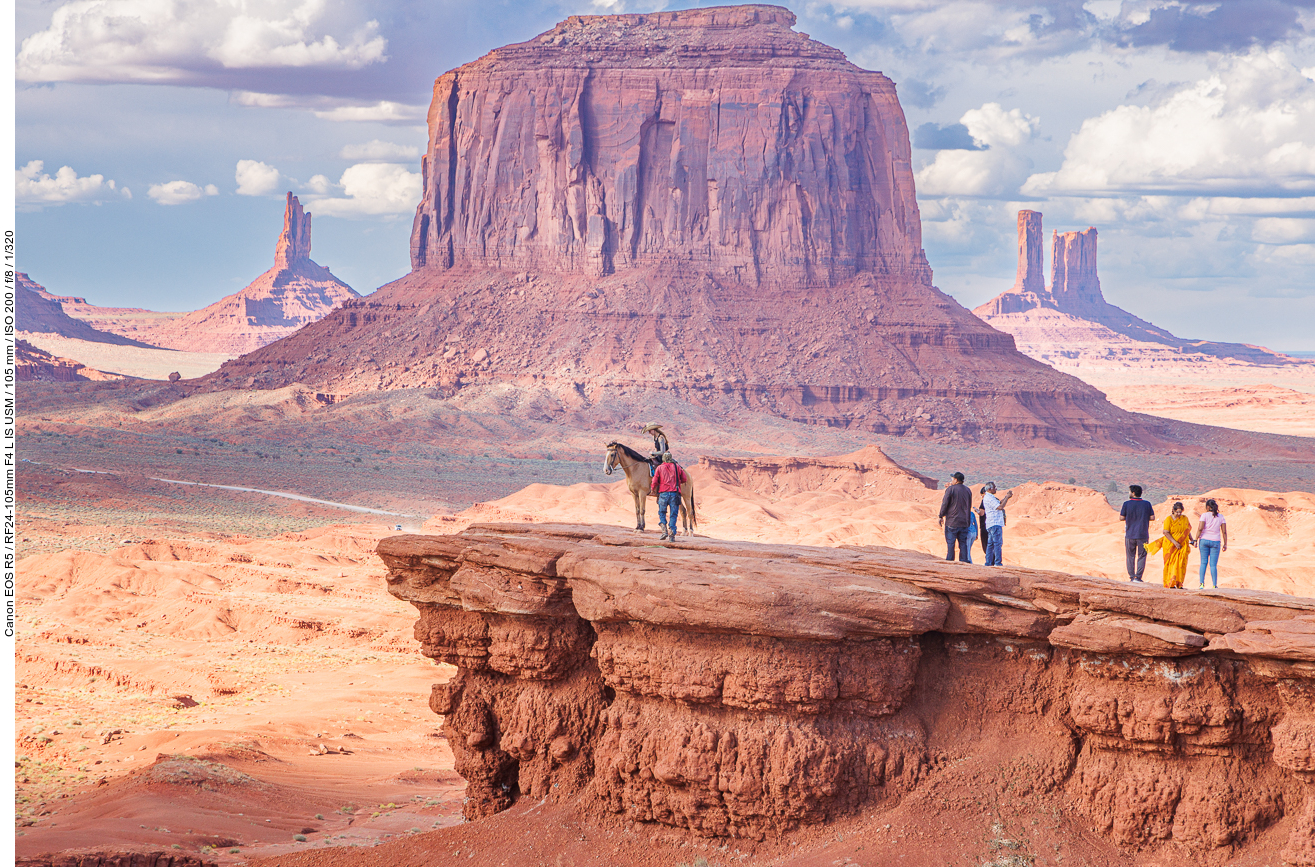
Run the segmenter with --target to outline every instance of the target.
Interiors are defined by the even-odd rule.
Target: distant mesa
[[[86,326],[114,333],[115,339],[136,346],[149,345],[188,352],[239,355],[283,338],[309,323],[317,321],[344,302],[361,297],[352,288],[310,259],[311,243],[311,214],[304,212],[298,198],[287,193],[284,224],[275,249],[275,265],[242,290],[192,313],[162,313],[136,308],[114,308],[89,305],[84,298],[48,296],[66,312]]]
[[[1043,252],[1042,213],[1025,209],[1018,213],[1019,256],[1015,285],[973,311],[996,328],[1014,336],[1021,351],[1047,363],[1062,359],[1087,363],[1143,361],[1173,357],[1182,360],[1224,359],[1254,365],[1299,364],[1297,360],[1258,346],[1184,339],[1105,301],[1097,269],[1097,228],[1053,234],[1051,275],[1049,288],[1043,278]]]
[[[618,400],[656,400],[765,413],[806,423],[949,440],[1069,443],[1156,441],[1145,420],[1110,405],[1096,389],[1019,354],[1009,336],[986,326],[935,287],[922,244],[907,124],[890,78],[851,64],[840,51],[792,30],[795,14],[778,6],[747,5],[607,16],[574,16],[529,41],[501,48],[437,78],[429,118],[429,141],[421,166],[423,187],[410,241],[412,272],[284,340],[227,363],[204,383],[205,388],[276,388],[298,382],[336,396],[388,389],[431,388],[472,400],[479,394],[537,413],[607,415]]]
[[[26,334],[46,334],[98,343],[150,348],[150,345],[113,332],[101,330],[82,320],[69,315],[65,310],[62,301],[85,303],[85,299],[54,296],[23,272],[17,272],[15,276],[15,317],[18,332]]]

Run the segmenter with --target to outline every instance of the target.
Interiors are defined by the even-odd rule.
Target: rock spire
[[[1063,369],[1072,366],[1111,364],[1126,366],[1134,358],[1166,360],[1174,364],[1189,356],[1200,359],[1228,358],[1252,364],[1295,364],[1295,360],[1259,346],[1183,339],[1108,302],[1103,295],[1097,267],[1097,229],[1093,226],[1081,231],[1053,232],[1051,279],[1049,288],[1041,281],[1042,257],[1042,213],[1023,209],[1018,215],[1019,265],[1015,285],[973,311],[994,327],[1015,337],[1020,349],[1030,356]]]
[[[98,308],[78,298],[75,313],[84,319],[150,342],[153,346],[186,351],[238,355],[272,343],[321,318],[343,303],[361,296],[324,267],[311,260],[311,214],[304,211],[296,195],[286,193],[283,227],[276,246],[274,265],[244,288],[199,310],[164,317],[149,311]]]
[[[1083,231],[1054,232],[1052,240],[1052,271],[1050,293],[1058,309],[1076,313],[1080,311],[1099,313],[1107,304],[1102,294],[1097,269],[1097,228],[1090,227]],[[1037,214],[1038,229],[1041,215]]]
[[[310,261],[311,243],[311,214],[305,213],[297,197],[288,191],[286,198],[284,225],[276,246],[275,261],[275,268],[288,268],[297,264]]]
[[[1018,242],[1019,252],[1016,281],[1013,288],[1015,292],[1043,293],[1045,289],[1043,269],[1042,226],[1042,213],[1030,210],[1019,210],[1018,215]]]

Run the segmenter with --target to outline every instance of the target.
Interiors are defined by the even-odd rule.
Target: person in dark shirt
[[[1120,513],[1120,519],[1125,522],[1125,556],[1127,573],[1131,582],[1142,582],[1146,558],[1145,544],[1149,541],[1149,526],[1154,517],[1153,507],[1141,498],[1143,491],[1142,487],[1134,484],[1129,487],[1131,497],[1123,503]]]
[[[965,476],[960,472],[954,472],[951,483],[946,487],[938,517],[938,525],[944,527],[947,549],[946,561],[955,560],[955,547],[957,542],[959,548],[959,561],[970,562],[969,545],[969,527],[973,517],[972,496],[971,491],[964,483]]]

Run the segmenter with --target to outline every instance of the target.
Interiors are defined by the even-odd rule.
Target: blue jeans
[[[1003,537],[1003,526],[987,527],[987,541],[985,566],[1003,566],[1002,559]]]
[[[677,526],[677,518],[681,500],[680,492],[662,492],[658,494],[658,510],[660,523],[674,536]]]
[[[1213,585],[1216,589],[1218,585],[1217,576],[1217,568],[1221,545],[1221,540],[1200,540],[1199,545],[1201,558],[1199,577],[1200,585],[1204,586],[1206,569],[1208,563]]]
[[[955,543],[959,544],[959,560],[963,562],[971,562],[969,552],[968,543],[969,528],[965,526],[960,528],[953,528],[945,526],[945,536],[947,544],[947,551],[946,560],[951,561],[955,559]]]

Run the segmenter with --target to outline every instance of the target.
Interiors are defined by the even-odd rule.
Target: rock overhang
[[[1199,651],[1287,659],[1315,666],[1315,600],[1275,593],[1225,588],[1194,593],[1044,570],[951,563],[917,552],[871,546],[839,548],[697,539],[657,546],[637,535],[599,526],[476,524],[456,536],[397,536],[382,540],[377,551],[389,567],[389,592],[405,601],[455,603],[469,610],[530,614],[569,608],[590,623],[643,622],[695,631],[730,632],[805,640],[908,636],[939,632],[1034,637],[1040,624],[1052,631],[1077,623],[1087,624],[1091,647],[1070,630],[1057,637],[1061,646],[1092,650],[1110,645],[1115,632],[1137,624],[1199,636]],[[1180,656],[1176,649],[1141,640],[1109,650],[1151,656]],[[964,604],[996,609],[996,624],[961,619]],[[538,593],[545,601],[536,607],[523,598]]]
[[[1000,766],[1001,784],[1038,795],[1036,809],[1049,813],[1058,798],[1088,820],[1092,831],[1128,851],[1173,844],[1203,864],[1224,864],[1245,847],[1276,852],[1292,864],[1315,864],[1315,775],[1315,600],[1242,590],[1187,592],[1035,570],[971,566],[890,548],[825,548],[694,539],[663,547],[629,532],[598,526],[484,524],[452,536],[396,536],[379,543],[392,594],[417,606],[416,635],[427,656],[459,667],[455,679],[435,685],[429,706],[440,715],[468,789],[467,816],[474,818],[504,809],[522,796],[572,798],[597,815],[682,828],[697,835],[763,838],[889,804],[938,781],[954,751],[986,767],[1002,740],[1025,738],[1033,773],[1022,786],[1010,765]],[[1248,811],[1229,812],[1230,798],[1247,800]]]

